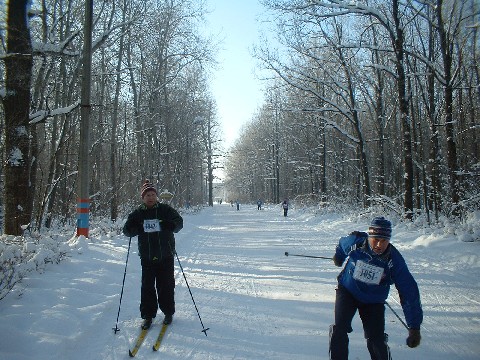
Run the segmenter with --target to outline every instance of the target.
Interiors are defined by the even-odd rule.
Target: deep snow
[[[323,214],[291,209],[286,219],[279,207],[274,205],[258,212],[255,205],[242,205],[238,211],[229,205],[215,205],[196,214],[184,215],[185,227],[177,236],[177,251],[204,325],[210,329],[206,338],[177,261],[176,314],[159,352],[152,352],[151,346],[160,327],[158,322],[154,325],[138,354],[137,359],[202,359],[328,359],[328,329],[333,319],[335,279],[339,271],[329,260],[285,256],[285,251],[297,254],[332,256],[339,237],[353,230],[366,230],[369,220],[367,216],[351,218],[335,214]],[[91,239],[73,244],[68,258],[58,265],[48,265],[43,273],[31,272],[0,304],[0,358],[5,360],[98,359],[128,359],[128,350],[138,333],[140,322],[138,310],[140,267],[136,249],[136,237],[132,241],[119,322],[120,333],[114,333],[129,239],[119,233],[120,224],[111,232],[91,231]],[[479,242],[465,242],[447,226],[429,230],[413,225],[397,224],[394,228],[392,241],[403,254],[420,287],[424,313],[421,346],[413,350],[404,345],[407,331],[390,310],[386,309],[387,330],[393,359],[433,359],[437,360],[480,359],[480,277]],[[356,315],[350,340],[350,359],[369,359],[360,321]],[[396,290],[392,287],[389,303],[403,319]],[[478,230],[478,220],[474,220],[474,228]]]

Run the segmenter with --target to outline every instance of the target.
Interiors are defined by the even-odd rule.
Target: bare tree
[[[115,93],[114,97],[112,118],[111,123],[110,150],[110,163],[111,189],[111,196],[110,215],[111,221],[116,221],[118,214],[118,206],[119,202],[118,193],[118,164],[117,159],[118,155],[117,150],[117,128],[119,121],[119,111],[120,91],[122,87],[122,77],[121,77],[123,62],[124,48],[126,33],[127,0],[124,0],[123,4],[122,21],[123,25],[121,29],[120,41],[118,49],[118,55],[116,67]]]
[[[178,194],[189,193],[200,203],[204,194],[205,174],[210,174],[212,184],[217,152],[214,145],[219,135],[214,130],[210,132],[213,150],[209,162],[200,127],[194,120],[201,113],[206,114],[205,109],[198,108],[201,102],[213,101],[208,93],[208,79],[206,75],[213,61],[213,49],[211,39],[201,36],[197,26],[203,21],[205,1],[149,0],[127,0],[123,2],[94,2],[93,52],[92,71],[91,146],[88,150],[91,158],[91,176],[89,180],[92,191],[91,213],[106,215],[109,210],[111,219],[117,219],[123,204],[137,197],[140,178],[155,175],[159,189],[167,188]],[[26,197],[33,193],[36,184],[36,196],[29,204],[16,202],[4,215],[15,220],[15,230],[30,222],[34,209],[37,229],[56,220],[67,222],[75,215],[72,204],[77,196],[78,132],[80,121],[79,105],[82,63],[81,57],[84,1],[75,0],[59,1],[46,0],[31,5],[34,16],[29,18],[29,27],[16,27],[9,33],[8,44],[9,51],[0,70],[5,72],[6,87],[13,85],[33,92],[32,101],[21,107],[15,102],[15,123],[10,123],[13,97],[4,97],[5,131],[0,123],[2,134],[7,141],[2,143],[2,155],[10,155],[12,142],[25,147],[25,151],[15,164],[15,184],[6,184],[5,198],[13,201],[16,194]],[[12,2],[9,25],[27,19],[27,2]],[[19,30],[31,30],[31,50],[19,50]],[[20,144],[9,135],[20,123],[26,130],[13,132],[26,140]],[[29,60],[32,71],[18,71],[26,64],[25,60]],[[5,168],[6,179],[12,179],[12,169]],[[20,211],[31,214],[21,219],[18,215]],[[21,169],[29,169],[21,176],[17,173]],[[16,49],[11,49],[16,35]],[[29,94],[22,94],[23,99],[30,99]],[[30,73],[32,81],[25,82]],[[34,125],[38,130],[38,135],[33,131]],[[212,112],[212,125],[216,115]]]
[[[19,235],[23,232],[22,227],[30,224],[33,208],[33,189],[35,188],[34,159],[32,155],[32,145],[31,141],[32,131],[29,121],[31,81],[33,60],[32,55],[32,48],[29,28],[27,23],[28,17],[27,13],[29,1],[25,0],[15,1],[11,0],[8,5],[7,28],[7,46],[5,60],[5,89],[2,99],[5,116],[5,149],[6,153],[5,176],[5,221],[4,234]]]
[[[453,107],[453,99],[454,83],[456,75],[453,73],[454,42],[454,38],[459,29],[461,21],[455,21],[456,16],[462,17],[463,11],[460,9],[457,13],[455,4],[450,10],[445,9],[443,0],[436,0],[436,6],[437,26],[440,39],[440,49],[443,61],[443,69],[445,93],[445,125],[447,148],[447,161],[449,172],[451,199],[453,206],[453,215],[459,215],[461,210],[457,207],[459,202],[459,193],[457,149],[454,132]],[[444,20],[446,11],[450,14],[447,20]],[[460,1],[460,7],[463,7],[464,3]],[[447,21],[450,26],[450,30],[447,29]]]

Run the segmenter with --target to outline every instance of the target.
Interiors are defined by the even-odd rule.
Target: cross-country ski
[[[168,324],[162,324],[161,330],[160,331],[158,335],[152,348],[153,348],[154,351],[158,351],[159,349],[166,332],[169,326]]]

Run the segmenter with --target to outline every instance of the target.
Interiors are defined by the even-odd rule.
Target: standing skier
[[[285,199],[282,204],[283,211],[284,217],[287,217],[288,209],[288,201]]]
[[[158,201],[155,186],[146,179],[141,189],[142,204],[130,214],[123,228],[124,235],[131,237],[138,236],[138,250],[141,261],[142,272],[140,312],[143,320],[142,329],[148,329],[156,316],[158,308],[164,313],[164,324],[170,324],[175,311],[174,292],[175,283],[174,274],[174,264],[175,242],[174,234],[183,229],[183,219],[175,209],[169,205]]]
[[[338,286],[336,290],[335,313],[335,324],[330,327],[330,342],[329,351],[331,360],[348,360],[348,333],[352,331],[351,325],[353,317],[358,309],[362,322],[368,349],[372,360],[391,360],[390,350],[387,344],[388,337],[385,333],[385,304],[391,284],[395,284],[400,296],[400,300],[409,330],[406,342],[409,347],[414,348],[420,344],[420,327],[423,317],[418,286],[408,269],[404,259],[400,253],[390,242],[392,229],[390,221],[382,217],[375,217],[372,222],[367,233],[355,231],[348,236],[340,238],[333,260],[336,266],[341,266],[348,257],[347,262],[338,277]]]

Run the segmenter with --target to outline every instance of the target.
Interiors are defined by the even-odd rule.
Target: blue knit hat
[[[381,238],[385,239],[390,240],[391,236],[392,230],[391,222],[383,217],[375,217],[372,221],[371,223],[368,231],[369,237],[377,238]]]

